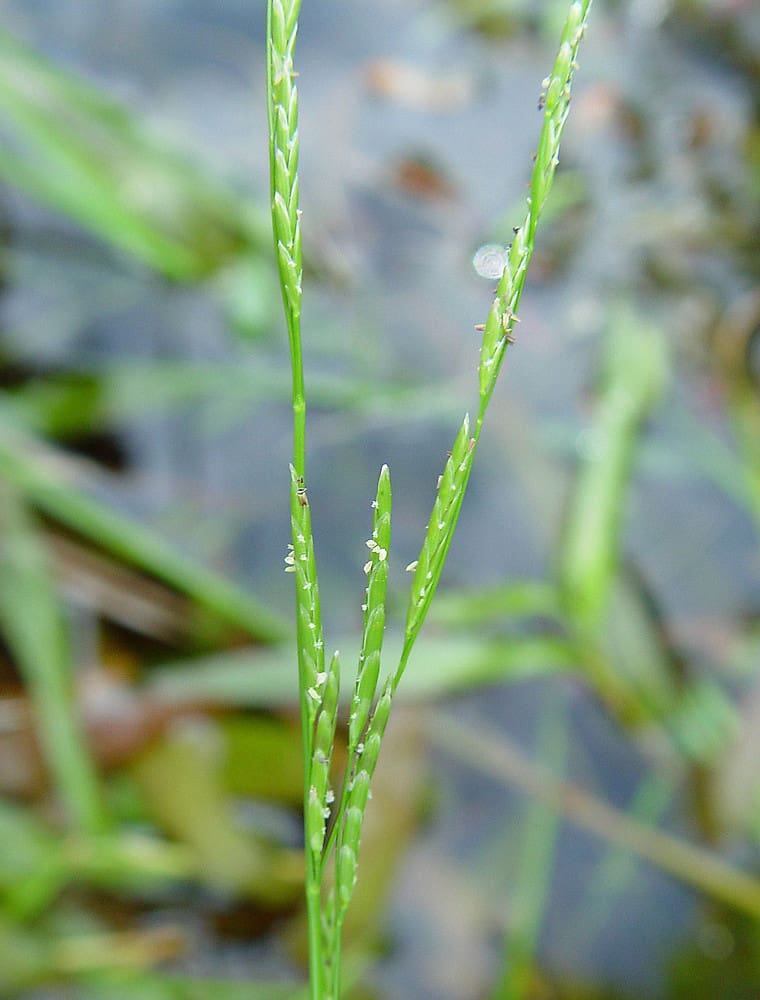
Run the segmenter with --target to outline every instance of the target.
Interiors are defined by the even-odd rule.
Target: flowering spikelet
[[[300,502],[299,495],[303,489],[302,482],[291,465],[291,505],[292,547],[286,559],[286,569],[296,574],[297,637],[301,675],[299,685],[301,692],[305,692],[305,709],[313,723],[322,699],[326,677],[324,666],[324,644],[322,630],[317,577],[309,506]]]
[[[364,567],[368,577],[365,595],[363,634],[355,687],[352,699],[349,720],[349,756],[353,753],[361,738],[375,694],[379,672],[381,651],[385,626],[385,605],[388,576],[388,554],[390,543],[392,494],[388,466],[383,466],[379,478],[376,498],[373,504],[373,521],[372,536],[366,543],[371,556]]]
[[[336,728],[340,676],[339,655],[335,652],[323,683],[320,687],[323,692],[315,726],[310,774],[310,781],[307,808],[308,814],[306,825],[309,832],[309,848],[318,860],[322,851],[327,820],[330,813],[330,804],[333,798],[329,782],[329,773]]]
[[[370,792],[371,781],[377,764],[382,737],[389,717],[393,691],[392,678],[385,685],[370,719],[365,742],[361,746],[361,753],[357,758],[356,769],[350,783],[337,855],[336,872],[336,892],[339,905],[339,922],[341,921],[353,893],[355,885],[362,824]]]
[[[270,15],[271,20],[268,64],[270,99],[270,167],[273,227],[278,266],[291,344],[294,336],[294,326],[300,318],[302,286],[302,260],[298,176],[299,141],[298,134],[298,97],[295,83],[294,56],[300,0],[272,0]]]
[[[437,493],[424,541],[416,563],[407,614],[406,627],[406,638],[413,638],[421,626],[440,577],[463,497],[471,466],[474,452],[474,442],[470,435],[469,417],[465,416],[439,482]]]

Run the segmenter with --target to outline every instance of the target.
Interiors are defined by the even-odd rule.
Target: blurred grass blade
[[[149,891],[154,888],[164,893],[168,885],[189,879],[198,874],[197,866],[186,847],[134,833],[87,837],[75,832],[62,838],[59,830],[48,828],[27,809],[0,800],[0,842],[4,846],[0,858],[0,910],[14,920],[29,921],[44,912],[66,884],[94,886],[108,890]]]
[[[110,509],[90,495],[68,484],[74,466],[30,438],[13,432],[6,426],[0,426],[0,480],[5,480],[21,492],[28,502],[50,517],[125,561],[155,575],[225,621],[264,643],[282,638],[285,630],[278,618],[232,584],[179,553],[153,532]]]
[[[212,997],[216,1000],[308,1000],[306,989],[299,986],[291,986],[281,983],[252,981],[245,983],[215,978],[169,975],[147,971],[131,974],[108,972],[96,977],[91,976],[79,985],[81,1000],[207,1000]]]
[[[556,588],[553,584],[538,580],[512,581],[485,589],[439,593],[431,607],[430,618],[433,623],[450,628],[469,628],[503,624],[510,620],[528,618],[544,618],[552,620],[561,620],[563,616],[562,604]]]
[[[248,419],[252,403],[287,402],[291,394],[290,375],[280,366],[257,354],[248,360],[238,359],[231,363],[198,362],[182,360],[126,361],[99,369],[47,376],[1,392],[2,410],[9,418],[32,432],[61,438],[128,419],[146,421],[155,415],[193,405],[210,433]],[[395,426],[413,416],[418,419],[437,420],[460,412],[455,389],[449,382],[433,385],[397,384],[343,373],[339,376],[325,372],[312,374],[309,381],[310,397],[315,404],[355,416],[340,431],[347,438],[365,431],[367,423]]]
[[[665,719],[665,724],[684,755],[694,760],[704,763],[714,761],[732,745],[740,729],[739,715],[734,705],[717,685],[708,679],[693,682],[681,695]]]
[[[519,846],[519,861],[510,895],[510,917],[504,945],[504,962],[501,976],[491,995],[491,1000],[528,1000],[533,995],[534,967],[540,932],[550,900],[550,889],[561,819],[559,815],[540,799],[534,798],[528,802],[524,821],[517,835]],[[555,696],[543,712],[540,720],[537,747],[538,757],[555,773],[564,771],[566,763],[568,730],[566,712]]]
[[[73,666],[63,614],[54,587],[51,570],[35,527],[16,491],[6,483],[0,483],[0,627],[31,695],[36,717],[36,730],[58,793],[65,807],[69,824],[80,832],[94,835],[102,832],[106,825],[96,774],[79,724],[73,677]]]
[[[585,882],[581,899],[567,923],[567,929],[563,944],[565,955],[581,952],[602,933],[605,924],[638,874],[639,864],[637,857],[619,844],[611,843],[607,847],[590,877]],[[661,773],[647,775],[639,784],[625,812],[631,819],[645,826],[653,827],[661,820],[672,804],[675,791],[673,779]]]
[[[662,337],[657,329],[640,321],[627,310],[619,310],[611,320],[601,384],[593,422],[583,436],[584,454],[578,473],[564,532],[560,557],[560,583],[568,612],[577,626],[591,632],[600,625],[606,609],[617,567],[623,511],[636,447],[642,422],[655,406],[665,381],[667,366]]]
[[[723,860],[714,852],[692,844],[673,834],[645,826],[576,785],[558,780],[543,768],[530,761],[504,735],[481,723],[476,731],[447,713],[436,713],[434,723],[429,728],[429,735],[441,750],[469,762],[477,769],[543,800],[577,826],[646,859],[659,868],[717,901],[730,906],[755,919],[760,919],[760,881]]]
[[[420,638],[415,646],[414,665],[399,693],[400,699],[429,699],[469,690],[478,685],[501,683],[577,669],[578,663],[576,650],[564,640],[551,636],[512,637],[506,640],[485,640],[474,637],[457,636],[444,638]],[[152,671],[148,689],[152,695],[173,702],[211,701],[218,704],[270,708],[290,708],[297,703],[298,691],[287,650],[268,651],[240,651],[169,663]],[[350,663],[355,662],[356,640],[348,637],[341,643],[343,667],[342,690],[351,691],[354,679]],[[390,635],[384,641],[385,656],[395,659],[400,655],[403,637]]]
[[[758,390],[757,342],[760,325],[760,290],[756,287],[738,298],[727,311],[715,331],[712,354],[722,368],[740,463],[739,487],[746,498],[747,505],[754,517],[756,531],[760,534],[760,394]]]
[[[195,729],[188,727],[175,730],[140,755],[130,769],[153,822],[191,852],[198,874],[211,888],[262,901],[272,907],[289,906],[300,893],[303,876],[303,862],[300,850],[283,847],[242,824],[235,814],[233,801],[223,785],[224,777],[222,762],[213,751],[213,728],[209,725],[205,732],[196,724]]]
[[[7,138],[0,151],[0,176],[122,250],[169,277],[186,280],[210,272],[245,246],[265,247],[269,242],[264,213],[196,170],[190,164],[145,135],[126,109],[41,58],[7,35],[0,33],[0,102]]]

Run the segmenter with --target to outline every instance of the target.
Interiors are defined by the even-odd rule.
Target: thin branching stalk
[[[577,50],[584,33],[591,0],[577,0],[570,5],[557,56],[541,97],[543,120],[525,217],[516,230],[483,332],[479,369],[479,407],[474,429],[465,415],[439,481],[436,497],[419,558],[407,568],[415,572],[407,611],[403,650],[397,666],[380,684],[380,663],[385,625],[391,514],[391,485],[387,466],[380,472],[367,562],[362,645],[349,715],[347,763],[338,804],[333,806],[330,770],[337,720],[339,669],[337,653],[326,669],[315,557],[305,477],[305,438],[306,416],[301,341],[302,260],[298,195],[298,101],[295,83],[294,54],[300,0],[268,0],[267,67],[272,216],[275,248],[290,346],[294,437],[290,487],[292,540],[285,568],[295,574],[299,681],[303,744],[306,883],[311,1000],[339,1000],[341,931],[356,882],[360,837],[372,780],[394,696],[437,588],[461,508],[486,413],[512,334],[541,214],[558,164],[559,146],[568,111]]]
[[[560,141],[569,110],[572,82],[578,48],[584,33],[591,0],[578,0],[571,4],[561,38],[559,50],[551,73],[544,81],[540,103],[544,116],[530,187],[526,215],[522,224],[514,228],[514,239],[508,251],[505,267],[483,330],[479,369],[479,407],[476,423],[471,438],[468,415],[464,419],[441,477],[426,537],[418,559],[412,566],[415,572],[407,615],[404,650],[393,680],[393,690],[397,687],[441,576],[466,489],[476,448],[479,442],[485,417],[508,346],[514,342],[513,331],[528,268],[533,252],[537,227],[559,160]]]

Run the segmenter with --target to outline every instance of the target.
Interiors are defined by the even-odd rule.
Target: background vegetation
[[[405,699],[378,770],[344,968],[355,998],[752,997],[760,994],[758,667],[760,663],[760,441],[758,248],[760,20],[751,2],[596,2],[565,145],[505,381],[498,390],[439,600],[399,691]],[[26,998],[298,997],[302,974],[299,723],[290,627],[291,584],[280,571],[288,537],[289,373],[267,218],[263,13],[243,3],[111,4],[107,15],[74,0],[8,4],[0,47],[0,167],[4,231],[0,419],[0,787],[0,992]],[[407,580],[454,428],[471,405],[480,323],[493,289],[469,264],[478,245],[508,241],[518,221],[540,122],[535,107],[566,5],[482,0],[343,5],[327,1],[303,8],[300,47],[308,391],[314,408],[309,494],[319,552],[328,642],[350,661],[360,639],[363,548],[379,464],[394,468],[394,549],[388,646],[400,642]]]

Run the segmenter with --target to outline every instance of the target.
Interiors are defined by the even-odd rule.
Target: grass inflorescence
[[[294,438],[290,485],[292,539],[285,567],[295,574],[298,664],[303,746],[306,885],[311,1000],[337,1000],[340,990],[341,929],[356,885],[361,833],[372,780],[395,693],[438,586],[464,498],[485,415],[512,335],[540,220],[559,159],[559,145],[569,109],[572,80],[591,0],[578,0],[570,4],[554,66],[544,82],[540,103],[543,119],[525,217],[517,227],[483,330],[479,367],[479,407],[474,427],[465,415],[439,480],[436,496],[419,556],[408,568],[413,574],[402,649],[397,665],[381,678],[381,659],[386,612],[391,516],[391,482],[387,466],[380,471],[367,563],[362,642],[349,716],[347,760],[338,798],[332,786],[331,766],[338,714],[339,664],[337,652],[326,667],[317,575],[305,467],[306,408],[301,340],[302,260],[298,173],[298,100],[294,59],[300,0],[268,0],[267,70],[272,220],[275,248],[290,347]]]

